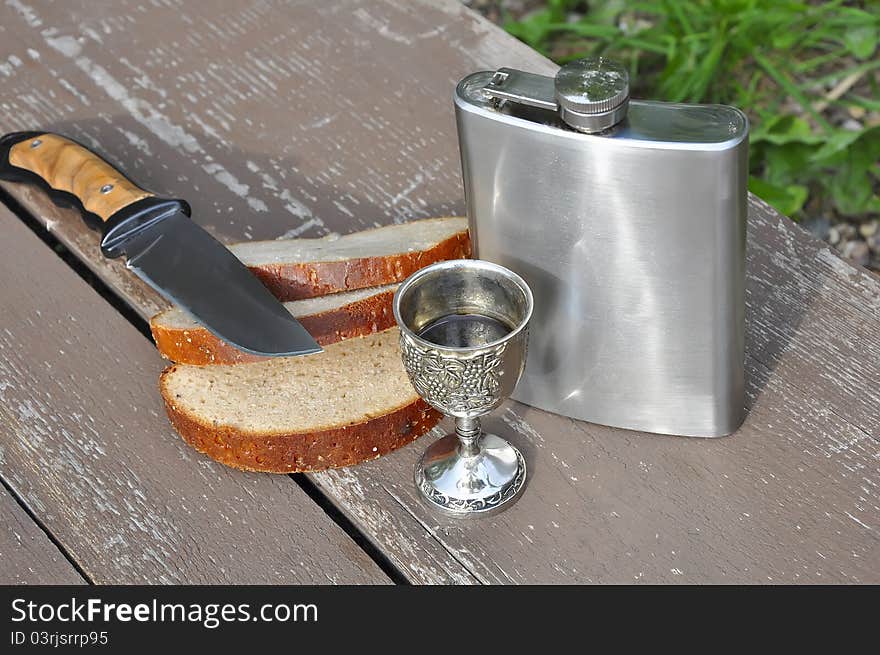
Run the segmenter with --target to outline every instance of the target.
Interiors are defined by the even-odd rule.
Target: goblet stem
[[[456,434],[460,440],[459,452],[462,457],[472,457],[480,453],[481,426],[480,419],[476,417],[472,418],[456,417],[455,424]]]

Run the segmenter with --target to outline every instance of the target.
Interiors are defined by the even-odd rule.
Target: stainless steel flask
[[[504,265],[521,275],[533,289],[535,305],[526,371],[513,397],[524,403],[570,417],[618,427],[685,436],[721,436],[737,430],[744,417],[744,289],[748,121],[742,112],[729,106],[673,104],[630,99],[627,70],[609,59],[592,58],[565,65],[554,78],[508,69],[473,73],[459,82],[454,94],[467,208],[475,256]]]

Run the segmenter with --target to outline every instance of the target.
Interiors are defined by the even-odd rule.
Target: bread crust
[[[395,325],[392,308],[394,289],[369,296],[323,312],[297,317],[306,330],[320,345],[324,346],[354,337],[364,336],[387,329]],[[162,324],[163,312],[150,319],[150,329],[158,350],[163,357],[177,363],[197,365],[230,364],[253,362],[268,359],[262,356],[244,352],[217,337],[202,326],[191,328],[174,328]]]
[[[283,301],[295,300],[315,297],[348,290],[352,290],[401,282],[414,272],[432,263],[443,260],[469,258],[471,253],[471,247],[467,229],[463,230],[428,249],[385,256],[348,259],[336,261],[291,263],[270,263],[248,267],[276,297]]]
[[[410,443],[435,426],[442,416],[420,398],[386,414],[373,417],[361,422],[313,432],[291,433],[252,433],[227,425],[209,425],[185,410],[176,406],[165,384],[165,378],[175,369],[175,365],[166,368],[160,376],[159,385],[169,419],[176,430],[190,445],[200,452],[225,465],[242,470],[273,473],[313,472],[352,465],[377,458]]]

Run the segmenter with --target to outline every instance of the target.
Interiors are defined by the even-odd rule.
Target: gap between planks
[[[33,541],[43,543],[33,543],[29,546],[42,550],[42,554],[50,559],[45,562],[34,562],[29,558],[27,571],[17,570],[13,572],[1,569],[2,584],[22,583],[27,584],[94,584],[93,580],[79,565],[66,549],[31,510],[24,501],[4,479],[0,476],[0,505],[8,502],[10,506],[4,509],[4,513],[8,512],[5,523],[8,529],[17,539],[23,551],[26,547],[24,541],[28,538],[28,534],[20,535],[15,529],[15,523],[27,521],[27,528],[31,528]],[[10,552],[5,554],[2,560],[7,565],[14,560],[13,567],[21,565],[20,556]],[[0,542],[9,535],[0,530]],[[15,517],[16,505],[22,516]],[[36,563],[40,570],[33,568],[30,563]],[[8,548],[13,548],[8,544],[1,544]],[[39,537],[46,537],[44,542]],[[57,552],[57,559],[53,556]]]
[[[95,275],[84,263],[69,252],[64,244],[47,231],[44,226],[0,186],[0,207],[5,206],[62,261],[116,310],[130,324],[154,346],[148,323],[137,308],[132,306],[111,287]],[[302,490],[323,512],[339,528],[396,584],[411,584],[403,572],[392,563],[369,537],[358,529],[317,486],[302,474],[288,474],[288,478]],[[89,585],[96,584],[58,539],[34,513],[25,502],[5,480],[0,477],[0,488],[5,488],[12,499],[48,539],[82,579]]]

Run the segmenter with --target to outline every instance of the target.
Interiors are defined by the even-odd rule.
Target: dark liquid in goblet
[[[425,340],[440,346],[459,348],[481,347],[498,340],[510,333],[513,327],[504,322],[489,316],[478,314],[452,314],[438,318],[431,322],[419,331],[418,336]]]

